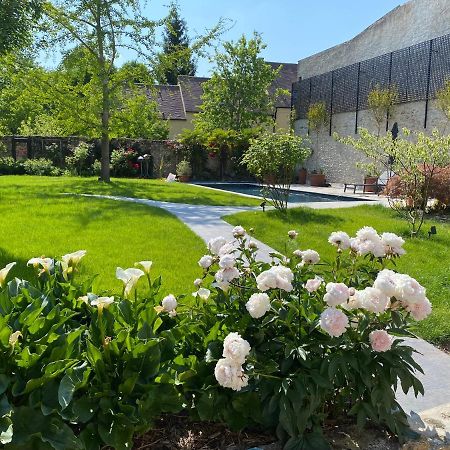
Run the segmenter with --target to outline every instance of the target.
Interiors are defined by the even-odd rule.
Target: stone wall
[[[1,139],[6,146],[6,152],[4,156],[9,155],[16,159],[39,158],[49,158],[49,154],[48,147],[54,143],[58,150],[52,159],[57,166],[64,167],[64,158],[69,155],[71,150],[81,142],[87,142],[92,144],[94,148],[92,159],[100,159],[100,144],[99,140],[76,137],[52,137],[32,136],[28,137],[18,136],[6,136]],[[182,156],[180,152],[176,151],[170,141],[161,141],[126,139],[113,139],[111,142],[111,150],[121,147],[126,148],[131,147],[141,155],[148,154],[152,156],[153,165],[152,170],[150,175],[154,177],[165,177],[170,172],[175,173],[176,169],[176,164],[181,160]]]
[[[318,145],[316,133],[311,133],[310,137],[313,153],[306,163],[307,171],[322,169],[327,177],[327,181],[334,183],[357,182],[361,183],[365,174],[356,167],[356,163],[365,161],[364,155],[352,148],[337,142],[332,136],[335,132],[342,136],[355,136],[355,130],[356,112],[351,112],[332,115],[331,137],[329,133],[329,127],[323,128],[319,134]],[[450,123],[443,114],[436,106],[436,101],[432,99],[429,103],[427,130],[424,129],[425,102],[415,102],[396,105],[387,124],[389,131],[396,121],[400,129],[408,128],[413,130],[431,132],[435,127],[442,132],[450,132]],[[371,112],[367,110],[358,111],[358,126],[368,129],[373,132],[377,132],[376,123]],[[297,120],[295,124],[296,133],[303,135],[308,133],[307,120]],[[382,132],[386,130],[385,123]]]

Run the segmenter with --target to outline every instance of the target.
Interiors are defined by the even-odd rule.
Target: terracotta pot
[[[303,185],[306,184],[307,178],[307,169],[303,168],[301,168],[298,173],[298,183]]]
[[[310,185],[316,187],[325,186],[326,179],[325,174],[310,174],[309,177]]]
[[[185,182],[185,183],[190,181],[190,177],[187,175],[181,175],[177,177],[180,182]]]
[[[363,192],[376,193],[377,191],[377,189],[378,177],[374,176],[366,176],[364,179],[364,184],[374,185],[373,186],[364,186]]]

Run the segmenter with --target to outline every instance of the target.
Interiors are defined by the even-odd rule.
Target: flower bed
[[[288,232],[292,255],[273,254],[273,265],[255,260],[256,246],[241,227],[235,227],[233,243],[219,237],[209,242],[209,253],[198,261],[204,275],[194,282],[196,289],[192,296],[159,295],[161,279],[151,280],[151,261],[141,261],[129,269],[117,268],[116,277],[123,283],[122,295],[94,295],[89,280],[78,280],[77,270],[85,251],[64,255],[59,262],[49,258],[33,258],[28,262],[38,270],[37,282],[15,279],[5,282],[15,263],[0,271],[0,350],[2,354],[0,369],[1,404],[0,441],[12,448],[50,447],[57,449],[99,448],[105,444],[118,449],[130,448],[134,435],[145,433],[162,414],[184,411],[196,420],[225,422],[235,431],[253,425],[273,430],[286,449],[329,449],[323,430],[324,420],[349,416],[361,427],[367,422],[387,428],[402,441],[408,432],[406,415],[394,398],[397,384],[405,391],[424,392],[415,372],[421,370],[413,358],[413,349],[403,343],[411,321],[424,319],[432,310],[424,289],[415,279],[388,269],[403,252],[403,239],[391,233],[378,234],[373,228],[363,227],[353,239],[343,232],[333,232],[328,241],[336,248],[335,260],[322,262],[317,251],[295,249],[297,232]]]

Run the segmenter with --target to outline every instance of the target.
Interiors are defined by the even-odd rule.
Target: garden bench
[[[376,183],[377,184],[369,183],[344,183],[344,192],[346,192],[348,188],[349,189],[353,189],[353,193],[355,194],[358,187],[362,187],[363,189],[363,193],[379,193],[384,187],[384,185]],[[373,191],[369,191],[365,189],[368,187],[376,189]]]

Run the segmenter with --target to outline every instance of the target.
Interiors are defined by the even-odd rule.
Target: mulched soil
[[[186,416],[178,415],[166,415],[157,422],[153,430],[136,439],[133,449],[138,450],[246,450],[252,448],[261,448],[265,450],[281,450],[281,446],[276,441],[276,437],[271,433],[260,430],[248,430],[238,433],[230,431],[227,427],[221,424],[204,422],[191,422]],[[330,423],[325,426],[325,433],[334,450],[398,450],[399,446],[396,440],[381,430],[369,428],[359,433],[353,424],[340,424]]]

